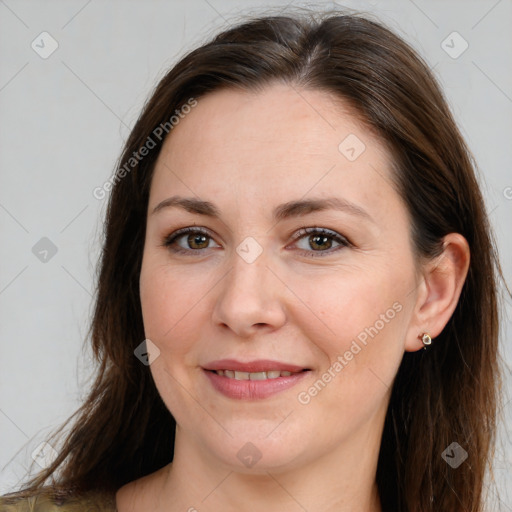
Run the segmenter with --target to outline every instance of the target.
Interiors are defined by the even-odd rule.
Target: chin
[[[268,423],[260,424],[253,423],[249,426],[246,421],[243,425],[239,425],[236,430],[231,425],[226,428],[231,432],[239,432],[243,434],[234,434],[232,438],[227,435],[223,436],[222,441],[218,438],[209,438],[203,443],[209,447],[213,457],[220,461],[228,470],[250,474],[265,474],[270,471],[278,472],[282,470],[289,470],[304,458],[304,436],[286,436],[268,435],[273,430],[268,427]],[[275,422],[272,428],[276,428]]]

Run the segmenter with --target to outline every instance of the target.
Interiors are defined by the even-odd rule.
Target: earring
[[[430,335],[428,333],[424,333],[420,335],[421,340],[424,346],[424,350],[426,350],[426,346],[431,344],[432,343],[432,339]]]

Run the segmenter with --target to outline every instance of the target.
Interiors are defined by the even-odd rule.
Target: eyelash
[[[312,228],[302,227],[294,237],[294,243],[309,235],[322,235],[334,240],[341,245],[331,250],[323,251],[309,251],[299,250],[304,254],[314,257],[323,257],[342,249],[354,245],[346,238],[333,231],[323,228]],[[165,237],[161,245],[168,248],[172,252],[181,254],[200,253],[209,248],[199,249],[184,249],[175,245],[177,240],[190,233],[201,234],[206,236],[211,239],[213,238],[208,231],[202,228],[192,227],[180,229]]]

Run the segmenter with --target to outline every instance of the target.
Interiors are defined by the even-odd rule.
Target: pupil
[[[317,246],[323,243],[324,244],[330,239],[326,236],[320,235],[315,235],[311,238],[313,239],[313,245],[317,245]],[[320,240],[320,242],[317,241]]]
[[[188,240],[192,239],[192,245],[197,244],[197,245],[201,245],[201,243],[205,243],[206,239],[206,236],[204,235],[191,235],[190,239]]]

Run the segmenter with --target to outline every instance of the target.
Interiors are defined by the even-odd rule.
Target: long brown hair
[[[429,258],[440,253],[442,236],[454,232],[462,234],[470,244],[471,258],[469,272],[454,314],[430,350],[405,353],[395,380],[384,427],[376,479],[383,509],[395,512],[478,512],[484,509],[484,477],[493,457],[501,381],[499,362],[497,285],[501,272],[472,157],[456,125],[437,82],[423,60],[402,39],[380,24],[366,17],[336,13],[255,17],[223,32],[182,58],[160,81],[127,140],[119,166],[110,197],[104,227],[104,240],[98,275],[94,313],[88,334],[98,363],[97,377],[84,404],[65,423],[73,425],[52,465],[28,482],[22,494],[38,493],[51,476],[53,489],[79,493],[91,490],[114,492],[125,484],[157,470],[173,460],[175,422],[158,393],[148,368],[134,356],[134,350],[144,339],[139,289],[149,191],[155,163],[165,136],[155,137],[157,127],[168,126],[164,134],[172,132],[168,121],[184,104],[227,86],[255,90],[274,81],[333,93],[351,105],[368,127],[375,130],[393,155],[395,185],[408,206],[411,222],[411,235],[418,258]],[[469,453],[466,461],[455,470],[440,455],[454,441]],[[147,144],[150,136],[155,146],[142,158],[130,161]]]

